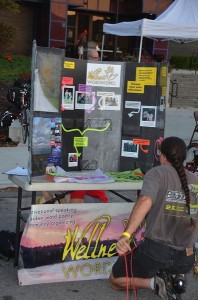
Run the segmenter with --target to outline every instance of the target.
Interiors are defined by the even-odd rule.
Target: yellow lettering
[[[100,274],[108,275],[111,273],[112,265],[112,263],[108,261],[106,261],[102,263],[98,263],[98,262],[94,264],[89,263],[85,263],[82,265],[75,265],[77,266],[70,265],[67,269],[66,266],[62,266],[62,270],[66,278],[68,279],[71,277],[77,278],[79,274],[80,275],[86,277],[93,275],[102,275]]]
[[[77,251],[76,255],[76,259],[78,260],[83,259],[84,255],[85,252],[87,247],[85,246],[87,245],[82,245]]]
[[[166,205],[166,210],[171,210],[171,205]]]
[[[68,273],[72,273],[72,274],[76,279],[77,275],[79,268],[78,264],[74,270],[73,266],[69,266],[68,269],[68,271],[63,265],[62,269],[64,274],[66,278],[70,278],[69,277],[70,274]]]
[[[184,207],[183,206],[179,206],[171,205],[167,204],[169,205],[166,205],[166,210],[169,210],[183,212],[184,211]]]
[[[83,264],[85,265],[81,266],[80,271],[83,276],[90,276],[91,274],[92,272],[93,274],[93,266],[90,264]]]
[[[103,233],[109,224],[110,222],[110,216],[106,215],[99,217],[90,223],[83,231],[80,237],[77,240],[77,236],[79,232],[79,226],[76,226],[73,235],[70,229],[67,230],[67,234],[65,236],[65,240],[66,240],[62,258],[64,261],[68,254],[70,254],[72,260],[76,260],[94,258],[104,257],[105,256],[110,257],[116,254],[115,243],[113,243],[107,251],[107,246],[102,244],[100,241]],[[89,235],[89,238],[86,236]],[[93,247],[94,244],[94,249]]]

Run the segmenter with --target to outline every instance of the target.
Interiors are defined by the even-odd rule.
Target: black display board
[[[125,70],[125,76],[123,100],[122,132],[121,141],[122,139],[120,166],[119,170],[122,171],[130,169],[140,168],[144,173],[153,166],[159,163],[156,158],[157,152],[157,145],[159,140],[164,136],[165,118],[165,100],[167,76],[167,68],[165,64],[151,63],[126,63]]]
[[[158,63],[135,63],[88,61],[69,58],[65,58],[61,49],[53,49],[37,47],[35,53],[33,69],[32,117],[30,143],[31,152],[29,173],[33,176],[44,174],[47,167],[59,165],[65,170],[93,170],[99,168],[105,171],[118,171],[131,170],[139,167],[144,172],[158,163],[156,156],[158,143],[164,135],[165,119],[165,101],[167,77],[167,65]],[[48,107],[45,103],[47,98]]]
[[[122,123],[122,99],[124,79],[124,64],[120,63],[83,61],[79,60],[66,58],[64,63],[63,80],[66,84],[62,86],[62,122],[63,126],[62,131],[62,165],[65,170],[76,170],[101,168],[105,171],[111,170],[115,171],[119,169],[120,159],[120,143]],[[67,92],[72,93],[73,104],[64,104],[64,97]],[[72,157],[77,154],[78,163],[72,162]]]

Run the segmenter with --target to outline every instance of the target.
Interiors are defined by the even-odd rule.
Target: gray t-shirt
[[[196,193],[190,192],[191,204],[195,204],[191,208],[191,216],[195,222],[195,227],[190,226],[190,219],[186,211],[186,205],[185,196],[181,186],[181,181],[174,167],[161,165],[153,168],[145,174],[143,185],[140,195],[144,195],[148,196],[152,199],[153,205],[146,219],[146,227],[144,236],[151,239],[181,250],[193,246],[198,239],[198,200],[196,197]],[[188,184],[198,184],[198,177],[192,173],[186,171]]]

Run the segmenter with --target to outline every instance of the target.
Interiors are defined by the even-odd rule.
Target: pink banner
[[[19,259],[19,265],[18,276],[20,285],[26,285],[55,282],[82,280],[101,279],[108,278],[113,264],[117,258],[116,249],[116,242],[126,226],[129,215],[134,203],[113,203],[111,204],[62,204],[40,205],[33,205],[21,241]]]

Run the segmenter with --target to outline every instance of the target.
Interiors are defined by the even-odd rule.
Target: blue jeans
[[[194,248],[192,255],[187,255],[187,250],[177,250],[173,248],[155,241],[146,238],[144,241],[139,244],[132,254],[130,253],[126,255],[128,275],[128,277],[149,278],[155,276],[160,269],[166,269],[169,273],[177,275],[178,274],[185,274],[191,271],[193,267],[195,259]],[[126,277],[126,268],[124,256],[120,256],[113,266],[112,273],[115,278],[122,277]],[[133,245],[130,246],[133,247]]]

